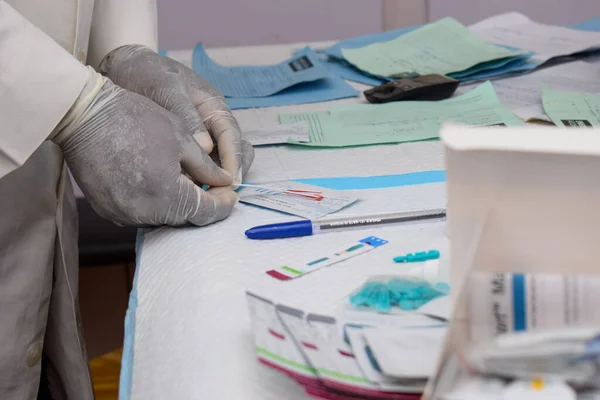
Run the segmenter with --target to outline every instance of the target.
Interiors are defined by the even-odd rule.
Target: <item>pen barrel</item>
[[[422,211],[377,215],[367,217],[363,217],[351,219],[347,218],[327,221],[320,221],[315,223],[315,230],[322,231],[357,228],[363,227],[392,224],[397,224],[417,222],[433,220],[442,220],[446,218],[446,212],[443,208],[438,210]]]
[[[250,229],[245,232],[246,236],[250,239],[268,239],[289,238],[294,237],[309,236],[313,234],[313,223],[309,220],[305,220],[301,221],[297,221],[259,226]]]

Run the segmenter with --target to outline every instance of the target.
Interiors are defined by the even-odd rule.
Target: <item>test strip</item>
[[[348,246],[342,250],[327,256],[317,258],[300,266],[294,266],[286,265],[281,267],[266,271],[266,273],[276,279],[283,281],[289,280],[300,277],[324,267],[326,267],[361,254],[388,243],[386,240],[371,236]]]

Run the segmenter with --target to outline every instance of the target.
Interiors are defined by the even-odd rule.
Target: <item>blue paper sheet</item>
[[[456,78],[462,82],[466,82],[486,80],[496,77],[526,72],[536,68],[538,64],[526,59],[517,59],[501,67],[490,70],[486,70],[470,74],[464,77]]]
[[[600,31],[600,17],[597,17],[581,23],[569,26],[571,27],[569,28],[587,31]]]
[[[365,73],[364,73],[342,60],[332,59],[328,59],[325,63],[331,74],[347,80],[373,86],[377,86],[389,80],[385,79],[371,76]]]
[[[329,74],[328,69],[320,62],[315,54],[307,47],[289,59],[278,64],[265,66],[242,66],[224,67],[212,61],[200,43],[194,48],[193,59],[193,67],[196,72],[220,90],[226,97],[245,98],[269,96],[300,83],[314,81],[326,78]]]
[[[331,76],[314,82],[299,84],[278,93],[274,95],[260,98],[226,98],[226,102],[231,109],[239,109],[265,107],[271,107],[304,104],[322,102],[351,97],[356,97],[359,92],[352,87],[344,80],[338,77]]]
[[[331,75],[336,76],[349,81],[356,82],[372,86],[377,86],[388,81],[386,78],[371,76],[357,69],[345,61],[345,60],[329,57],[325,49],[320,50],[318,49],[312,49],[317,56],[327,67]],[[301,50],[299,49],[294,51],[294,54],[298,54]]]
[[[325,70],[325,78],[316,80],[309,82],[298,83],[269,96],[259,97],[233,97],[226,94],[226,102],[231,109],[239,109],[293,105],[330,101],[338,99],[357,96],[358,92],[343,79],[332,73],[312,50],[308,47],[297,52],[290,60],[296,60],[306,55],[313,65],[319,65],[319,69]],[[201,64],[205,69],[208,65],[207,60],[221,68],[225,68],[214,63],[208,56],[202,46],[198,45],[194,50],[193,59],[193,66],[196,73],[208,80],[206,70],[199,69]],[[218,88],[222,90],[216,82],[211,82]],[[231,67],[234,68],[249,68],[247,67]]]
[[[390,31],[372,34],[346,39],[340,41],[325,50],[327,54],[331,57],[343,60],[344,58],[341,50],[342,48],[353,49],[363,47],[375,43],[393,40],[401,35],[421,27],[422,26],[414,26],[412,27],[404,28],[397,30]]]

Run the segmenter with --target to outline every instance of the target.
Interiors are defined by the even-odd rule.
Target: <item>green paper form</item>
[[[360,104],[332,106],[328,111],[294,114],[279,114],[280,123],[286,124],[304,121],[309,125],[311,143],[290,142],[294,144],[317,147],[337,147],[418,141],[438,138],[440,126],[443,122],[452,121],[469,125],[482,126],[502,125],[511,126],[519,126],[525,123],[500,103],[490,82],[487,82],[461,96],[441,101],[411,101],[372,105],[368,104]]]
[[[358,49],[342,49],[342,54],[346,60],[360,69],[374,75],[381,76],[400,76],[421,75],[433,73],[446,75],[467,70],[469,74],[484,69],[502,65],[516,58],[526,56],[526,52],[512,51],[485,41],[463,25],[451,18],[445,18],[403,35],[393,40],[385,42],[372,44]],[[486,63],[479,68],[480,63]]]
[[[542,100],[544,111],[550,118],[554,124],[560,127],[578,127],[585,128],[600,127],[600,94],[582,93],[565,92],[543,87],[542,90]]]

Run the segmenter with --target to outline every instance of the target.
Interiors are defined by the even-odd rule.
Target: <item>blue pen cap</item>
[[[254,227],[244,232],[249,239],[268,239],[287,238],[294,237],[309,236],[313,234],[313,228],[311,220],[304,220],[302,221],[298,221],[275,224],[265,225]]]

